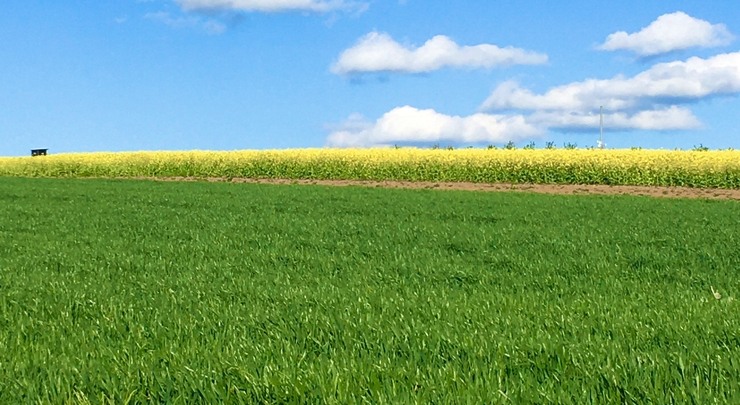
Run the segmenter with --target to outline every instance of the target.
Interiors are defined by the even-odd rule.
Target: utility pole
[[[604,148],[603,133],[603,106],[600,106],[600,131],[599,148],[602,149]]]

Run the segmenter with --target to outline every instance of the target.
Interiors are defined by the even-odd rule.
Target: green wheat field
[[[0,403],[296,403],[543,404],[669,403],[722,404],[740,403],[740,207],[736,201],[657,199],[634,196],[579,196],[310,186],[121,180],[0,178]]]

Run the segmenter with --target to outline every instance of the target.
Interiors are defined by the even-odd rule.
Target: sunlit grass
[[[86,401],[188,403],[359,403],[737,403],[740,398],[740,319],[737,305],[740,226],[740,205],[731,201],[668,200],[621,196],[553,196],[445,191],[126,181],[0,178],[0,403]]]

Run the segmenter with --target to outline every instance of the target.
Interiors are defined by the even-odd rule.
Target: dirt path
[[[668,198],[693,198],[735,200],[740,201],[740,190],[704,188],[635,186],[579,185],[512,184],[494,184],[449,182],[377,181],[333,180],[292,180],[288,179],[208,178],[207,181],[220,182],[271,184],[289,184],[335,186],[351,186],[420,189],[458,190],[492,192],[532,192],[536,193],[570,195],[578,194],[583,195],[635,195]],[[179,177],[173,178],[157,178],[154,180],[167,181],[200,181],[204,179]]]

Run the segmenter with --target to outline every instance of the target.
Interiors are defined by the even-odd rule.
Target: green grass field
[[[137,181],[0,178],[0,403],[218,403],[640,403],[740,403],[740,204],[732,201],[681,200],[623,196],[563,196],[510,193]],[[722,296],[715,300],[710,286]]]

